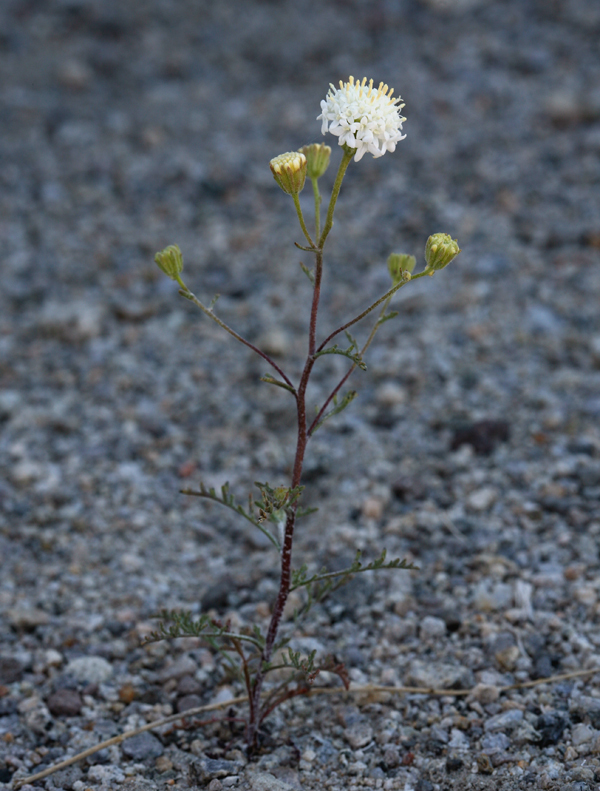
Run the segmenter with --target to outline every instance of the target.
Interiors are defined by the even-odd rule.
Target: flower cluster
[[[400,115],[400,109],[404,106],[400,97],[392,98],[393,90],[381,82],[377,91],[373,87],[373,79],[368,82],[366,77],[361,81],[357,81],[351,76],[346,84],[340,81],[340,88],[336,89],[332,84],[325,100],[321,101],[321,113],[317,118],[322,120],[322,133],[330,132],[339,138],[339,144],[357,150],[354,159],[358,162],[368,151],[375,157],[380,157],[388,151],[394,152],[397,142],[407,136],[401,134],[402,124],[406,119]]]

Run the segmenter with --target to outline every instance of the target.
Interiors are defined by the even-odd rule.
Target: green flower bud
[[[318,179],[325,173],[329,165],[331,150],[332,148],[322,143],[318,144],[315,143],[303,146],[299,151],[304,154],[307,160],[307,174],[310,179]]]
[[[416,258],[412,255],[392,253],[388,258],[387,264],[390,275],[395,286],[402,280],[407,281],[411,279],[411,274],[416,264]]]
[[[426,270],[438,271],[442,269],[450,263],[461,251],[458,245],[457,240],[453,240],[448,234],[442,233],[437,233],[430,236],[427,241],[425,250]]]
[[[305,155],[300,152],[289,152],[279,155],[270,161],[270,168],[277,183],[285,193],[290,195],[297,194],[302,191],[305,181],[307,169],[307,160]]]
[[[179,276],[183,269],[183,259],[181,251],[177,244],[167,246],[162,252],[157,252],[154,259],[159,268],[169,277],[173,280],[179,281]]]

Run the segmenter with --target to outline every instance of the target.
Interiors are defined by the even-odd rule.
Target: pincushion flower
[[[375,157],[380,157],[388,151],[394,152],[397,142],[407,136],[401,134],[402,124],[406,119],[399,114],[404,105],[400,97],[392,98],[393,90],[381,82],[377,90],[373,88],[373,79],[368,82],[366,77],[361,81],[355,81],[351,75],[346,83],[341,82],[338,90],[331,83],[329,92],[325,100],[321,101],[321,113],[316,120],[322,119],[322,134],[328,131],[339,138],[339,145],[344,145],[357,150],[354,158],[357,163],[368,151]]]

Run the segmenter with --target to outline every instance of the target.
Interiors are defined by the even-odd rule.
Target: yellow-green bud
[[[434,271],[442,269],[450,263],[461,251],[458,245],[457,240],[453,240],[448,234],[442,233],[437,233],[430,236],[427,241],[425,250],[426,268],[424,269]]]
[[[270,161],[270,168],[277,183],[286,194],[296,194],[302,191],[305,181],[307,169],[307,160],[305,155],[300,152],[290,152],[279,155]]]
[[[167,276],[176,281],[179,281],[179,276],[183,269],[183,259],[181,251],[177,244],[167,246],[162,252],[157,252],[154,260],[159,267]]]
[[[331,147],[322,143],[316,144],[304,145],[299,151],[306,156],[307,162],[307,174],[310,179],[318,179],[325,173],[329,165],[331,151]]]
[[[387,264],[390,275],[395,286],[402,280],[407,281],[411,279],[411,274],[416,264],[416,259],[413,255],[392,253],[388,258]]]

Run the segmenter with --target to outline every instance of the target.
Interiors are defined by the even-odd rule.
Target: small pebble
[[[165,755],[161,755],[156,759],[155,764],[155,768],[159,773],[163,773],[169,771],[173,768],[173,764],[171,760]]]
[[[65,669],[66,675],[72,676],[80,682],[87,682],[93,684],[100,684],[107,681],[113,674],[113,669],[110,663],[102,657],[98,656],[83,656],[70,661]]]
[[[60,717],[69,717],[76,716],[81,710],[83,703],[81,696],[77,691],[63,688],[58,690],[47,699],[47,705],[50,712],[53,716]]]
[[[443,619],[432,616],[426,616],[421,622],[419,626],[419,635],[421,638],[426,640],[431,639],[437,639],[444,636],[446,633],[446,624]]]
[[[355,751],[367,746],[373,739],[373,729],[367,722],[357,722],[344,730],[344,737]]]
[[[124,755],[134,761],[143,761],[157,758],[163,754],[164,750],[162,743],[153,735],[147,731],[130,738],[124,741],[120,747]]]
[[[522,722],[524,716],[522,710],[518,709],[510,709],[492,717],[484,723],[484,729],[489,732],[498,731],[505,729],[510,729]]]

